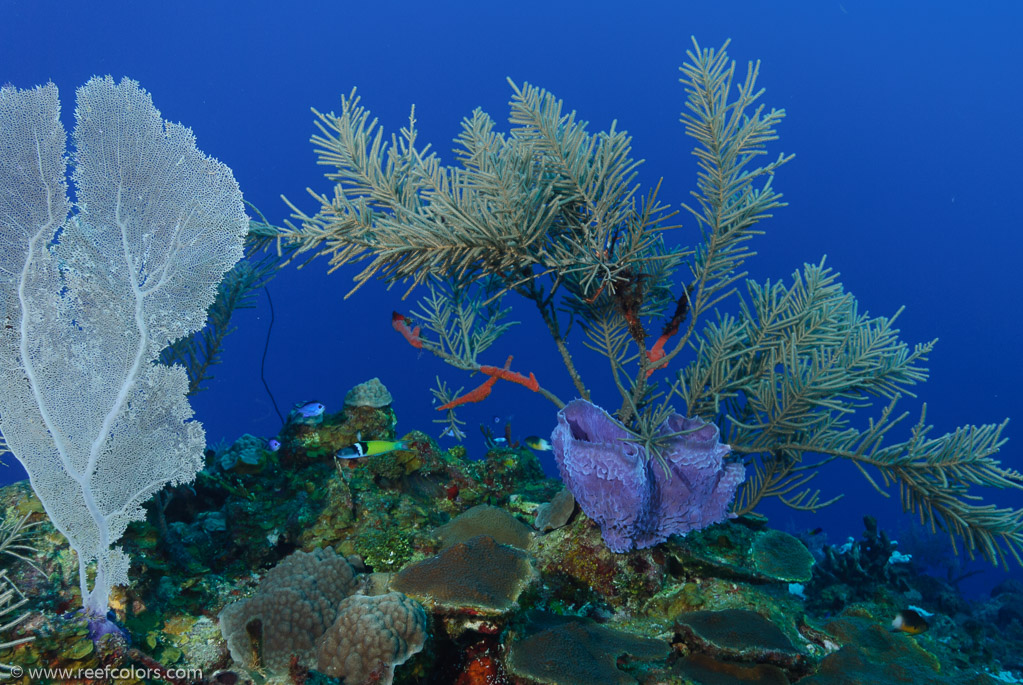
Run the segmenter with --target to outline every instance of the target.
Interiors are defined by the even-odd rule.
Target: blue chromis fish
[[[281,446],[280,440],[273,438],[267,440],[267,447],[270,451],[275,452],[279,450]]]
[[[539,451],[548,451],[552,450],[552,444],[547,440],[537,436],[529,436],[524,439],[524,443],[531,449]]]
[[[335,458],[342,459],[353,459],[382,454],[397,450],[409,449],[407,441],[389,441],[371,440],[369,441],[360,441],[353,444],[340,450],[335,454]]]
[[[304,402],[295,406],[292,412],[298,416],[305,418],[313,418],[322,415],[326,409],[324,404],[317,402]]]

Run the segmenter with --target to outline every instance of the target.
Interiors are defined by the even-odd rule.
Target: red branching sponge
[[[438,412],[450,409],[463,404],[480,402],[488,397],[494,384],[499,379],[495,376],[491,376],[481,385],[469,392],[443,405],[437,407]]]
[[[534,392],[538,392],[539,386],[534,374],[531,371],[528,378],[516,372],[513,372],[505,368],[501,368],[487,365],[480,365],[480,371],[488,376],[495,377],[520,384]]]
[[[421,327],[417,326],[411,329],[408,327],[408,319],[403,315],[395,311],[392,314],[392,327],[398,332],[416,349],[422,349],[423,343],[420,337]]]
[[[485,382],[471,391],[437,408],[438,411],[448,410],[463,404],[480,402],[488,397],[494,385],[499,378],[519,384],[535,392],[539,392],[539,385],[533,373],[529,374],[528,378],[518,373],[509,370],[513,357],[509,355],[503,368],[487,365],[481,365],[479,370],[489,377]]]

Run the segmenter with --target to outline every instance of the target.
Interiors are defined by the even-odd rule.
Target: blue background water
[[[765,103],[788,111],[774,150],[797,153],[775,180],[790,205],[764,224],[749,271],[757,278],[785,278],[804,263],[827,259],[871,314],[890,314],[906,304],[899,326],[909,343],[941,338],[931,360],[932,380],[902,406],[915,418],[924,399],[937,435],[961,425],[1021,416],[1023,369],[1019,353],[1023,210],[1021,206],[1023,4],[1016,2],[862,2],[855,0],[691,3],[542,2],[367,3],[185,2],[0,2],[0,80],[24,88],[52,80],[61,88],[66,127],[73,125],[73,90],[94,74],[130,76],[151,92],[164,117],[193,127],[201,149],[231,166],[247,198],[277,224],[289,217],[282,194],[312,213],[307,189],[329,191],[308,141],[313,129],[310,107],[329,112],[354,85],[389,133],[405,125],[413,102],[422,136],[447,158],[461,118],[479,106],[506,122],[509,77],[547,87],[599,130],[615,119],[632,134],[641,180],[647,187],[663,177],[662,199],[678,207],[694,184],[695,168],[678,116],[684,98],[676,79],[692,34],[710,48],[731,37],[730,55],[740,63],[761,59]],[[301,270],[287,268],[270,284],[277,312],[266,375],[281,406],[316,398],[335,411],[352,385],[378,375],[394,395],[400,430],[429,429],[435,417],[429,390],[438,374],[456,388],[480,382],[411,349],[390,327],[390,312],[413,307],[376,283],[344,301],[354,268],[328,275],[322,259]],[[258,377],[269,312],[262,296],[256,309],[239,313],[214,382],[192,401],[212,443],[247,433],[272,436],[280,426]],[[848,465],[829,465],[814,482],[825,497],[845,492],[845,500],[814,516],[766,506],[778,527],[800,529],[823,526],[832,541],[860,535],[862,515],[873,512],[890,531],[907,525],[894,499],[884,500]],[[566,399],[574,392],[535,314],[519,302],[513,317],[523,323],[490,352],[486,361],[500,365],[507,354]],[[484,404],[467,407],[470,453],[483,453],[477,425],[511,417],[515,435],[550,434],[554,408],[520,387],[502,383]],[[600,360],[585,354],[578,337],[571,346],[587,370],[595,401],[618,406]],[[1010,426],[1002,461],[1021,469],[1019,424]],[[1000,505],[1023,507],[1019,491],[993,494]],[[671,238],[689,245],[696,239],[692,220]],[[16,464],[1,475],[7,482],[23,476]],[[982,575],[986,586],[1001,576],[990,570]]]

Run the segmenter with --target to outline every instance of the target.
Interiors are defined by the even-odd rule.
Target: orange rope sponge
[[[463,404],[481,402],[489,396],[491,389],[498,379],[496,376],[491,376],[481,385],[469,392],[437,408],[438,411],[447,410]]]
[[[506,368],[502,368],[486,365],[482,365],[479,370],[486,375],[517,383],[535,392],[539,392],[539,383],[531,371],[528,378],[516,372],[512,372]]]
[[[499,378],[517,383],[535,392],[539,391],[539,385],[533,373],[530,373],[528,378],[518,373],[509,370],[513,357],[509,355],[503,368],[481,364],[479,370],[489,377],[484,383],[471,391],[437,408],[438,411],[451,409],[462,404],[481,402],[488,397],[493,386]]]
[[[423,343],[419,336],[422,327],[417,326],[411,330],[407,324],[408,319],[404,316],[396,311],[392,313],[392,327],[398,332],[416,349],[422,349]]]
[[[671,335],[666,333],[661,335],[650,350],[645,353],[650,362],[657,362],[665,357],[664,346],[667,342],[670,336]],[[646,373],[648,378],[655,370],[663,365],[658,366],[649,367]]]

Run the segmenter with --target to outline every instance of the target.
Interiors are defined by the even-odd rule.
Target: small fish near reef
[[[933,614],[914,608],[908,608],[898,612],[892,622],[892,630],[898,632],[904,632],[915,635],[925,632],[929,629],[929,624],[925,616]]]
[[[297,403],[288,414],[287,423],[319,424],[325,411],[325,405],[319,402],[311,401]]]
[[[303,403],[300,403],[291,410],[299,416],[306,418],[311,418],[322,415],[326,409],[324,404],[317,402],[307,402]]]
[[[410,445],[405,441],[389,441],[372,440],[357,442],[340,450],[335,454],[335,458],[340,459],[354,459],[388,453],[394,451],[408,449]]]
[[[546,439],[536,436],[529,436],[524,439],[525,445],[534,450],[539,451],[552,451],[552,444]]]
[[[280,441],[274,438],[269,438],[266,442],[267,449],[272,452],[276,452],[280,449],[281,445]]]

